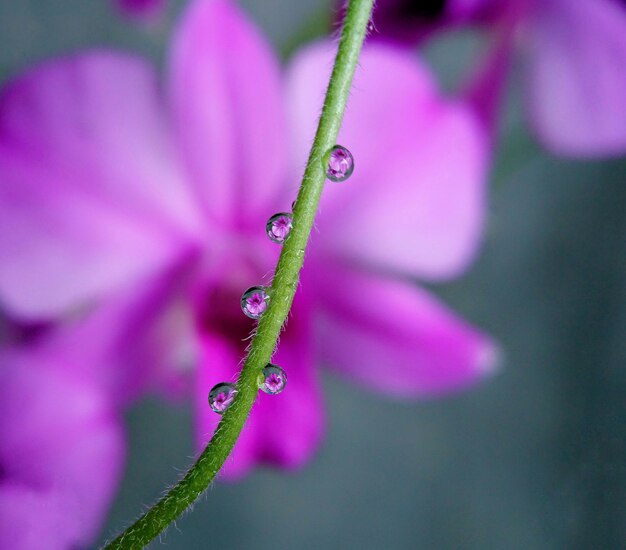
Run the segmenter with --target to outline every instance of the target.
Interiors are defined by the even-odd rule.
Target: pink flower
[[[77,341],[99,347],[112,374],[100,375],[99,382],[123,403],[156,380],[167,386],[183,364],[194,368],[199,444],[208,440],[219,419],[207,406],[207,393],[215,383],[235,380],[252,322],[240,311],[240,294],[250,286],[266,283],[281,248],[266,236],[265,223],[273,213],[287,211],[295,196],[327,81],[333,46],[325,42],[298,54],[282,82],[276,58],[251,24],[228,1],[199,1],[191,5],[173,41],[164,95],[154,72],[142,59],[119,53],[92,52],[48,63],[8,85],[0,100],[0,298],[14,316],[25,319],[65,320],[70,313],[78,317],[57,341],[55,354]],[[292,314],[274,360],[286,370],[290,383],[279,397],[261,394],[224,474],[231,477],[243,475],[258,462],[297,468],[311,455],[323,433],[322,402],[316,367],[322,364],[381,393],[408,398],[433,396],[470,386],[494,368],[494,347],[491,341],[414,284],[414,280],[441,281],[461,274],[472,261],[482,235],[487,149],[485,133],[471,111],[460,102],[442,100],[430,75],[410,57],[386,45],[372,45],[364,50],[340,141],[355,154],[356,170],[348,183],[328,184]],[[133,390],[126,392],[119,374],[126,372]]]
[[[102,520],[114,495],[121,475],[124,446],[122,431],[118,418],[98,388],[75,375],[71,376],[46,355],[5,350],[0,357],[0,548],[27,550],[87,547],[99,532]]]
[[[523,61],[525,95],[528,117],[533,130],[544,145],[558,154],[588,157],[626,153],[626,74],[623,69],[626,64],[626,6],[618,0],[450,0],[446,3],[438,2],[439,10],[424,11],[428,5],[406,0],[379,0],[375,14],[375,21],[381,37],[409,41],[418,40],[433,30],[448,25],[476,22],[492,32],[493,48],[471,92],[480,112],[490,125],[494,120],[494,111],[498,106],[511,56],[516,52]]]

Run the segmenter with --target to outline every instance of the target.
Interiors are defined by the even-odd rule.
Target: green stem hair
[[[293,213],[293,229],[283,245],[269,294],[268,307],[261,318],[238,381],[236,398],[224,414],[214,435],[196,462],[178,484],[132,525],[104,548],[109,549],[142,549],[193,503],[214,479],[232,450],[247,419],[258,392],[257,376],[273,355],[279,335],[290,310],[296,290],[308,240],[326,178],[324,162],[325,155],[335,144],[342,121],[354,74],[370,18],[374,0],[351,0],[347,10],[340,41],[322,112]]]

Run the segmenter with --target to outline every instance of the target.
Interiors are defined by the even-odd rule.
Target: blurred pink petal
[[[68,506],[63,494],[53,491],[39,491],[19,483],[3,480],[0,484],[0,547],[8,549],[13,548],[23,550],[55,550],[69,548],[83,537],[76,533],[76,528],[71,519],[66,517]]]
[[[132,18],[138,18],[142,20],[150,20],[158,16],[165,6],[165,0],[113,0],[117,8],[124,14]]]
[[[375,3],[372,20],[374,24],[373,36],[388,41],[409,44],[423,39],[438,29],[461,24],[467,19],[480,17],[490,6],[494,0],[381,0]],[[337,22],[342,22],[344,18],[346,2],[342,0],[338,2],[341,9],[337,10]]]
[[[119,422],[96,388],[58,372],[50,357],[48,364],[34,363],[28,356],[5,354],[0,359],[0,462],[2,469],[0,480],[0,547],[30,550],[83,547],[89,544],[97,534],[121,477],[124,448],[123,436]]]
[[[43,65],[8,85],[0,97],[0,297],[13,314],[29,317],[45,318],[88,305],[131,282],[140,280],[169,264],[177,254],[179,246],[195,228],[198,218],[185,193],[166,132],[154,74],[143,61],[120,54],[92,53]]]
[[[149,281],[133,285],[109,298],[101,305],[82,317],[55,327],[29,345],[29,356],[44,363],[49,357],[65,357],[56,368],[70,376],[79,371],[81,379],[101,389],[111,403],[118,407],[125,407],[148,391],[157,391],[175,396],[184,390],[184,376],[189,373],[196,361],[198,352],[193,331],[192,313],[186,301],[186,282],[189,277],[189,268],[195,263],[193,255],[162,274],[155,274]]]
[[[496,140],[498,136],[499,121],[505,96],[507,81],[513,55],[513,36],[510,28],[498,33],[493,37],[491,47],[481,64],[470,78],[466,89],[463,93],[465,100],[473,109],[486,131],[489,138],[490,150],[493,152],[497,145]]]
[[[234,226],[250,226],[247,211],[267,207],[277,199],[279,188],[283,183],[286,149],[284,114],[281,102],[278,60],[254,27],[232,3],[222,0],[194,2],[184,17],[173,41],[170,63],[170,99],[177,133],[193,188],[205,211],[211,219]]]
[[[354,154],[355,170],[348,184],[328,184],[318,223],[327,228],[321,235],[325,252],[331,254],[430,279],[447,278],[461,273],[474,258],[481,240],[485,212],[488,146],[486,135],[469,108],[461,103],[442,99],[430,74],[408,54],[384,45],[374,44],[364,48],[338,142]],[[294,145],[296,166],[302,166],[316,122],[331,64],[334,47],[330,42],[310,47],[297,56],[293,63],[288,81],[290,117],[295,123]]]
[[[359,270],[332,266],[332,280],[320,275],[308,284],[314,283],[320,311],[318,320],[316,338],[322,363],[378,392],[403,397],[430,397],[471,386],[493,372],[498,357],[497,348],[487,336],[456,316],[425,291],[406,281],[393,280]]]
[[[525,26],[524,44],[527,49],[529,74],[527,96],[531,124],[544,144],[558,153],[577,156],[594,156],[623,153],[626,148],[626,5],[613,0],[547,0],[535,6]]]
[[[620,0],[456,0],[439,4],[437,9],[429,9],[430,4],[420,4],[411,0],[379,0],[374,18],[378,32],[374,36],[410,44],[422,40],[436,30],[463,25],[477,25],[496,38],[476,81],[470,86],[471,100],[478,107],[481,118],[493,133],[498,105],[502,98],[509,54],[514,51],[523,55],[527,71],[525,81],[527,110],[530,124],[543,144],[557,154],[585,157],[622,154],[626,151],[626,81],[623,68],[626,63],[626,4]]]

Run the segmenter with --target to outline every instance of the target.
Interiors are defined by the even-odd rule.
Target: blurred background
[[[504,366],[497,376],[469,392],[454,397],[418,403],[393,402],[325,374],[324,381],[328,412],[328,435],[319,453],[303,471],[289,474],[262,469],[238,484],[218,484],[161,539],[172,549],[234,548],[491,549],[626,549],[626,161],[585,162],[557,160],[541,150],[525,132],[513,78],[496,164],[491,180],[491,213],[483,253],[468,275],[457,282],[432,288],[459,313],[494,336],[504,349]],[[173,2],[163,23],[143,28],[117,17],[105,0],[1,0],[0,5],[0,78],[2,82],[37,60],[89,46],[105,45],[140,51],[160,63],[173,20],[183,5]],[[101,536],[102,543],[156,499],[189,463],[193,453],[191,405],[149,399],[129,412],[130,455],[123,484]],[[323,29],[331,10],[329,1],[244,0],[240,1],[285,58],[297,43]],[[477,40],[472,34],[449,34],[428,47],[427,56],[446,87]]]

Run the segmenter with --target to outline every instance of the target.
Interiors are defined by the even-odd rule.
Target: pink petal
[[[556,153],[578,156],[594,156],[618,154],[626,152],[626,26],[626,8],[622,3],[612,0],[547,0],[538,4],[527,24],[525,38],[528,57],[528,110],[531,124],[541,140]]]
[[[264,210],[275,198],[282,180],[285,157],[285,135],[279,83],[279,70],[276,57],[251,23],[231,3],[224,0],[197,0],[188,11],[175,38],[170,63],[170,87],[173,115],[184,158],[198,196],[205,210],[220,223],[240,227],[246,224],[248,212]]]
[[[0,486],[0,547],[8,549],[13,548],[23,550],[58,550],[64,548],[69,548],[85,538],[78,534],[72,520],[66,517],[66,512],[67,503],[62,494],[51,491],[40,491],[19,483],[3,482]]]
[[[113,0],[117,8],[124,14],[130,17],[145,20],[149,20],[154,18],[162,12],[165,6],[165,0]]]
[[[306,283],[315,289],[320,309],[316,326],[321,361],[345,375],[362,383],[378,392],[387,393],[401,397],[431,396],[462,389],[474,384],[493,371],[498,354],[493,342],[485,335],[457,317],[424,290],[407,282],[397,281],[361,271],[326,265],[325,275],[318,272]]]
[[[124,448],[123,437],[119,422],[95,388],[56,371],[53,363],[35,365],[27,357],[5,356],[1,357],[0,385],[0,463],[3,467],[0,482],[0,547],[25,549],[83,547],[91,543],[98,532],[120,479]]]
[[[488,15],[498,0],[448,0],[437,2],[420,2],[413,0],[382,0],[376,3],[373,16],[375,27],[374,37],[378,38],[389,39],[403,43],[412,44],[428,37],[435,31],[477,21]]]
[[[174,395],[181,392],[183,374],[195,361],[191,310],[185,302],[185,286],[191,261],[180,265],[149,281],[134,285],[116,295],[83,317],[56,327],[30,345],[30,355],[44,362],[50,357],[64,357],[57,368],[72,376],[78,376],[100,388],[116,406],[125,406],[149,390],[161,390]]]
[[[190,204],[175,164],[160,115],[155,75],[142,61],[117,54],[92,53],[47,64],[14,81],[6,87],[0,97],[0,297],[14,314],[31,317],[50,317],[84,305],[130,282],[138,280],[168,264],[191,234],[197,231],[197,216]]]
[[[472,106],[476,114],[486,130],[492,146],[497,137],[503,102],[506,92],[506,85],[511,66],[511,60],[513,53],[513,28],[506,20],[491,39],[490,48],[484,59],[472,76],[464,94],[468,104]]]
[[[245,475],[256,465],[263,464],[290,469],[299,467],[306,462],[317,447],[323,432],[323,410],[318,382],[314,366],[310,328],[307,319],[310,313],[299,298],[294,305],[294,313],[284,334],[273,362],[283,367],[289,380],[282,394],[271,396],[261,392],[234,450],[220,474],[224,479],[237,479]],[[199,447],[203,448],[212,435],[220,419],[219,415],[211,411],[207,402],[208,391],[219,382],[235,382],[243,354],[243,346],[217,335],[205,334],[203,338],[203,361],[198,373],[196,388],[196,399]]]
[[[375,43],[364,49],[338,142],[353,153],[355,160],[354,175],[344,184],[329,184],[324,196],[318,224],[320,231],[320,247],[324,252],[415,275],[434,279],[456,275],[465,268],[474,257],[481,238],[485,211],[485,185],[488,150],[485,132],[469,108],[462,104],[440,98],[430,75],[412,56],[401,50]],[[294,157],[296,165],[301,167],[311,140],[329,72],[334,45],[323,43],[310,48],[298,56],[293,63],[288,82],[290,114],[294,123]]]

